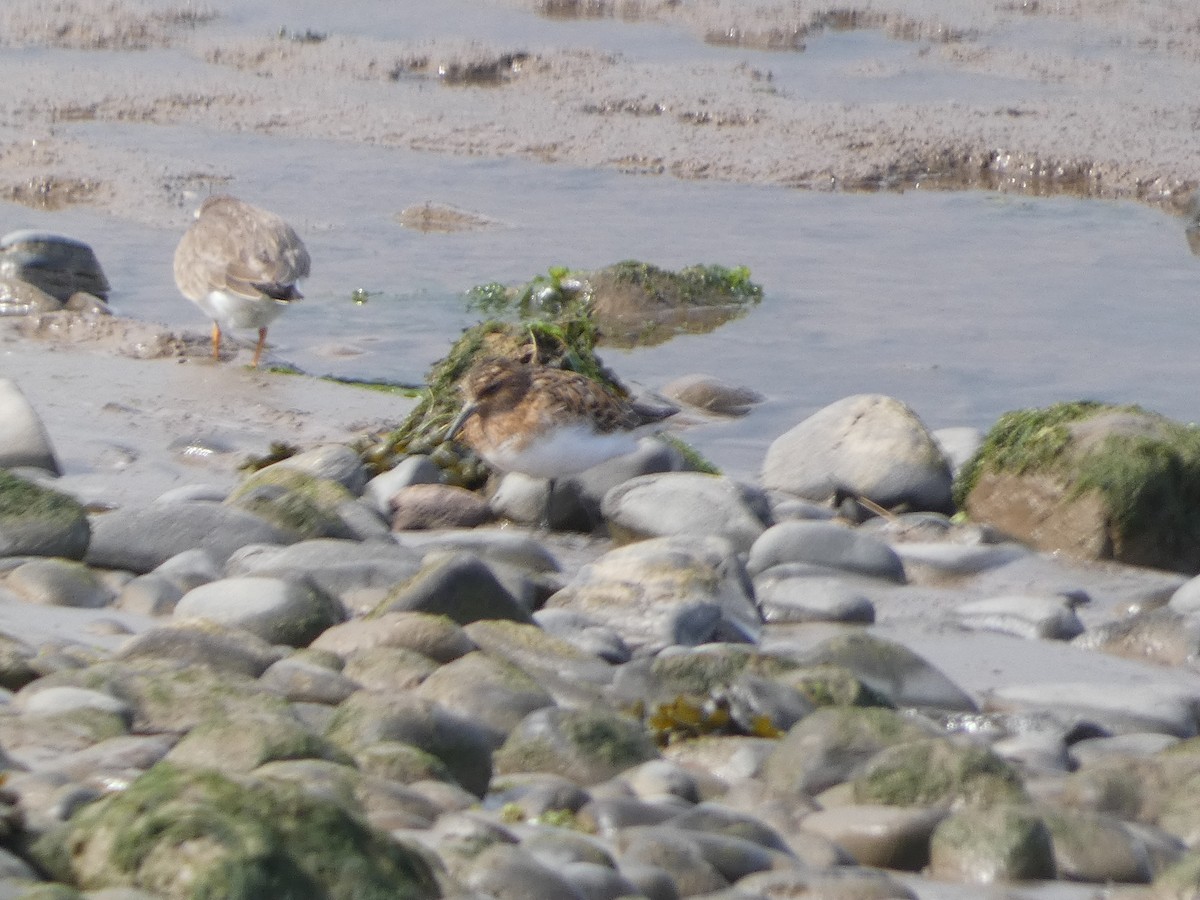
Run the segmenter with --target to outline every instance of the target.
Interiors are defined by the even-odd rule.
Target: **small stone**
[[[763,401],[763,395],[751,389],[730,384],[714,376],[702,374],[691,374],[674,379],[662,388],[662,394],[668,398],[713,414],[729,416],[744,416],[755,405]]]
[[[297,470],[318,479],[330,480],[339,483],[355,496],[361,494],[367,482],[367,473],[359,455],[347,446],[339,444],[327,444],[297,454],[265,468],[269,470],[276,467]]]
[[[381,604],[378,612],[420,612],[445,615],[462,625],[480,619],[509,619],[522,622],[531,622],[529,613],[501,583],[486,564],[470,554],[458,553],[430,560],[406,583],[402,585]]]
[[[487,501],[476,493],[457,486],[438,484],[418,484],[402,488],[390,495],[392,531],[477,527],[492,520],[492,512]]]
[[[763,532],[750,549],[747,568],[756,577],[775,565],[798,562],[809,563],[900,583],[905,581],[904,567],[896,553],[884,542],[846,527],[826,522],[793,522],[783,522]]]
[[[1074,603],[1068,598],[1061,595],[1010,595],[989,598],[960,605],[955,614],[966,628],[997,631],[1031,639],[1070,640],[1083,632],[1084,628],[1074,610]]]
[[[437,484],[443,481],[443,471],[425,455],[411,455],[402,460],[392,469],[378,475],[367,482],[362,493],[363,499],[371,504],[374,509],[384,516],[390,516],[393,508],[391,499],[396,493],[409,486],[419,484]]]
[[[459,625],[446,616],[415,612],[386,612],[369,619],[356,619],[332,626],[314,641],[310,648],[333,652],[344,659],[375,646],[384,646],[409,649],[439,663],[448,663],[478,649]]]

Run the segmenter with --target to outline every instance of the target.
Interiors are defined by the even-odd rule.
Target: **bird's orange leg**
[[[214,321],[212,329],[212,336],[213,356],[215,362],[220,360],[219,354],[221,339],[221,331],[218,323]]]
[[[252,367],[258,367],[261,353],[265,342],[267,331],[267,327],[260,327],[258,331],[259,336],[254,355],[251,363]]]

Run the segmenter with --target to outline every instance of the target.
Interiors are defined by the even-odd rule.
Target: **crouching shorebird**
[[[174,277],[179,290],[213,320],[212,339],[214,359],[219,359],[222,330],[257,328],[259,336],[251,365],[258,366],[269,324],[292,302],[302,297],[295,283],[309,275],[311,258],[296,232],[279,216],[224,194],[207,198],[196,213],[196,220],[179,241],[174,258]]]
[[[482,359],[469,370],[460,384],[466,404],[447,432],[447,440],[459,436],[496,470],[552,479],[575,474],[611,458],[634,451],[638,435],[632,430],[666,416],[643,413],[590,378],[575,372],[498,357]]]

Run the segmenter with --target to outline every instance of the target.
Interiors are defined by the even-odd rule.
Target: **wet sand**
[[[822,189],[974,186],[1159,202],[1174,199],[1197,179],[1196,112],[1187,99],[1200,95],[1200,35],[1185,4],[1172,4],[1146,15],[1139,4],[949,2],[876,0],[832,14],[811,2],[678,4],[612,0],[518,0],[480,5],[481,15],[511,24],[495,43],[469,40],[470,4],[413,4],[446,37],[389,38],[385,7],[357,3],[336,14],[289,4],[260,4],[252,16],[221,4],[80,0],[48,8],[33,0],[12,0],[0,14],[0,74],[6,86],[0,119],[0,196],[33,205],[91,204],[137,222],[172,223],[190,191],[219,187],[230,173],[206,169],[202,147],[189,159],[172,146],[156,146],[153,124],[186,124],[219,132],[314,138],[459,155],[510,156],[643,173]],[[661,27],[665,51],[627,54],[553,45],[554,23],[580,16],[617,20],[630,29]],[[881,48],[788,73],[846,28],[889,37]],[[147,125],[141,152],[117,151],[90,137],[87,125],[115,122]],[[842,86],[842,98],[819,87],[829,76]]]

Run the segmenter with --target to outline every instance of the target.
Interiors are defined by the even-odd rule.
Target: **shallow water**
[[[931,191],[852,195],[639,176],[514,160],[449,157],[351,143],[208,131],[180,126],[81,122],[62,125],[58,136],[102,144],[119,157],[150,151],[195,160],[197,171],[232,174],[229,189],[285,215],[299,229],[315,261],[305,300],[272,326],[273,357],[313,372],[416,383],[473,317],[461,293],[482,281],[520,282],[559,264],[586,269],[633,257],[671,268],[697,263],[748,265],[766,297],[750,314],[707,335],[685,336],[649,350],[604,352],[605,359],[621,376],[653,387],[686,372],[704,371],[762,392],[768,400],[745,419],[695,427],[687,435],[724,470],[752,476],[770,440],[813,411],[850,393],[882,391],[909,402],[931,427],[990,424],[1006,409],[1084,397],[1141,404],[1186,421],[1200,418],[1191,328],[1200,261],[1190,255],[1180,221],[1138,204]],[[396,7],[387,33],[511,41],[602,47],[642,58],[714,57],[769,63],[780,90],[843,91],[846,100],[945,90],[951,81],[932,60],[921,70],[898,66],[921,55],[921,45],[866,32],[827,34],[811,41],[806,53],[768,54],[712,47],[679,29],[609,20],[550,21],[498,7],[454,2]],[[59,230],[91,242],[106,268],[119,312],[203,333],[208,323],[174,288],[170,257],[188,216],[167,229],[118,220],[82,207],[51,213],[0,204],[2,231],[31,227]],[[219,24],[234,30],[334,30],[328,5],[312,2],[230,16]],[[400,210],[430,200],[496,219],[497,227],[454,234],[422,234],[397,224]],[[1054,87],[983,76],[956,82],[963,91],[1005,103]],[[338,31],[374,34],[379,2],[338,6]],[[153,68],[168,61],[153,51],[99,62]],[[356,287],[372,292],[365,306],[351,302]]]

